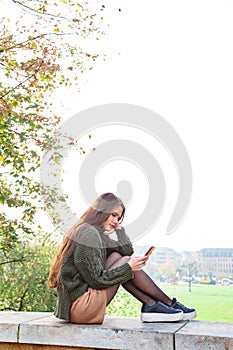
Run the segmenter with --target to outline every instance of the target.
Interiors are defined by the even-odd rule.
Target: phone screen
[[[154,250],[155,250],[155,246],[151,246],[147,251],[145,254],[147,256],[151,255]]]

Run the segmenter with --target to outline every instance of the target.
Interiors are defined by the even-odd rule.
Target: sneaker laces
[[[192,310],[181,303],[179,302],[178,302],[176,298],[173,298],[172,301],[172,307],[177,308],[175,307],[180,308],[181,308],[182,312],[183,311],[187,310],[186,311]]]

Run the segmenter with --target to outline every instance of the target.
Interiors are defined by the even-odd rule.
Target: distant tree
[[[5,255],[12,248],[16,247],[21,238],[36,235],[40,227],[35,227],[35,218],[38,208],[43,209],[41,202],[41,185],[39,181],[38,170],[40,166],[41,153],[51,146],[51,134],[55,127],[59,124],[60,116],[54,115],[52,107],[53,101],[53,94],[59,86],[67,87],[78,83],[80,74],[87,70],[92,69],[93,62],[98,58],[98,54],[84,50],[84,44],[87,39],[98,40],[102,34],[101,27],[103,19],[104,5],[99,5],[96,1],[94,10],[85,0],[83,3],[72,0],[55,0],[51,1],[31,0],[7,0],[5,4],[15,4],[15,15],[9,19],[4,17],[0,19],[0,69],[1,75],[0,90],[0,204],[2,209],[0,215],[0,248]],[[17,218],[8,215],[11,208],[17,209]],[[48,201],[53,201],[52,197],[57,193],[53,193],[48,196]],[[0,0],[0,6],[4,2]]]
[[[166,262],[162,264],[159,267],[159,272],[161,276],[167,279],[175,279],[176,277],[176,269],[174,265],[170,262]]]
[[[146,272],[155,280],[158,280],[160,277],[159,269],[159,265],[151,259],[153,258],[151,257],[147,264],[145,268]]]

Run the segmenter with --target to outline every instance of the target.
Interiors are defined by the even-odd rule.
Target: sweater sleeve
[[[126,235],[125,230],[122,226],[120,229],[116,229],[115,231],[117,238],[117,240],[111,238],[112,236],[111,234],[106,236],[104,239],[104,243],[107,248],[108,252],[108,256],[109,255],[113,252],[117,252],[121,254],[123,256],[127,255],[131,256],[133,253],[134,252],[132,244],[128,236]]]
[[[99,233],[94,227],[89,227],[83,231],[80,235],[74,254],[74,261],[75,265],[82,277],[92,289],[103,289],[111,286],[116,284],[123,283],[133,278],[133,273],[128,263],[126,263],[118,267],[111,270],[105,270],[106,252],[106,248],[103,248],[101,238]]]

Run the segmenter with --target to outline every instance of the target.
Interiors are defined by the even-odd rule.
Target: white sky
[[[172,178],[168,182],[168,198],[165,212],[153,231],[134,244],[146,245],[151,243],[161,246],[169,246],[178,250],[197,250],[207,247],[233,247],[232,201],[233,189],[233,173],[232,158],[233,140],[232,136],[233,94],[233,20],[233,1],[168,1],[147,0],[143,2],[135,0],[124,2],[118,2],[122,11],[113,13],[110,29],[102,43],[111,55],[111,60],[95,66],[80,94],[71,99],[70,108],[70,116],[94,105],[116,102],[131,103],[149,108],[165,118],[178,132],[187,149],[192,163],[194,182],[192,200],[185,219],[177,229],[169,236],[164,235],[175,193],[174,187],[178,186],[177,179],[171,162],[164,157],[165,174],[172,174]],[[103,181],[96,179],[97,190],[101,193],[104,188]],[[147,139],[137,138],[145,148]],[[93,131],[93,142],[97,141],[97,136]],[[112,137],[119,137],[113,129]],[[139,189],[135,188],[135,197]]]
[[[152,145],[154,141],[136,130],[128,131],[125,127],[92,132],[92,140],[83,137],[81,141],[88,149],[106,140],[122,137],[135,140],[144,147],[156,149],[156,158],[160,163],[166,176],[167,198],[164,212],[155,229],[134,244],[141,245],[169,246],[177,250],[197,250],[207,247],[233,247],[232,201],[233,189],[233,172],[232,159],[233,139],[232,135],[233,95],[233,3],[229,0],[162,1],[154,0],[129,0],[114,2],[114,9],[110,1],[105,3],[110,27],[102,41],[97,43],[109,57],[107,62],[96,63],[93,70],[86,75],[81,87],[81,93],[72,95],[63,93],[66,111],[65,119],[87,108],[107,103],[130,103],[149,108],[164,118],[176,129],[187,149],[192,163],[194,183],[192,199],[188,212],[180,226],[168,237],[164,233],[172,211],[178,191],[178,182],[174,166],[165,151]],[[138,169],[130,169],[131,164],[118,163],[115,168],[127,168],[128,181],[132,181],[134,192],[134,199],[130,205],[125,220],[129,222],[142,211],[143,203],[138,201],[148,190],[145,179],[138,173],[140,186],[135,186],[134,181]],[[109,180],[114,164],[102,168],[96,179],[97,192],[101,193],[108,189],[114,192],[119,179],[119,173],[115,179]],[[79,163],[75,169],[70,170],[64,185],[71,196],[77,183],[77,175]],[[76,209],[81,214],[84,206]]]

